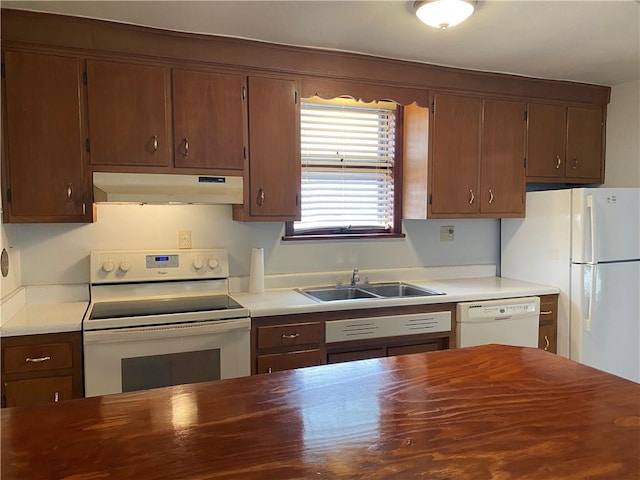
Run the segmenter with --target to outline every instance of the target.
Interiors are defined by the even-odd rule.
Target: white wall
[[[192,248],[225,247],[229,251],[231,276],[248,275],[251,247],[263,247],[265,251],[265,274],[343,270],[357,267],[362,269],[475,264],[499,265],[499,221],[490,219],[475,220],[417,221],[406,221],[403,228],[408,237],[401,239],[346,241],[281,241],[284,227],[282,223],[245,223],[231,221],[231,206],[187,205],[183,206],[133,205],[99,204],[97,208],[97,222],[88,225],[58,224],[3,225],[8,244],[18,247],[22,273],[21,283],[25,285],[85,283],[89,281],[88,255],[91,250],[110,249],[162,249],[177,248],[178,230],[192,230]],[[440,225],[454,225],[456,239],[452,242],[439,242],[439,229]]]
[[[611,100],[607,110],[606,161],[605,172],[605,187],[640,187],[640,80],[612,87]]]

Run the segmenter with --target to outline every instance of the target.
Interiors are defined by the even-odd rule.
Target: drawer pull
[[[46,361],[51,360],[51,357],[49,356],[44,356],[46,357],[33,358],[27,357],[25,360],[25,362],[32,363],[40,363]]]
[[[59,401],[59,392],[55,392],[54,395],[54,403],[58,403]]]
[[[543,315],[549,315],[553,314],[553,311],[541,311],[540,314]]]
[[[282,334],[282,338],[285,339],[294,339],[299,337],[300,336],[299,333],[294,333],[296,334],[292,334],[286,335],[288,334]]]
[[[544,350],[547,351],[548,351],[550,344],[549,338],[546,334],[544,337],[546,344]]]

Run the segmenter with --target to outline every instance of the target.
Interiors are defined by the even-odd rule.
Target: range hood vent
[[[215,176],[193,175],[163,174],[148,174],[93,172],[94,202],[172,204],[170,203],[189,204],[243,204],[243,178],[239,176]]]

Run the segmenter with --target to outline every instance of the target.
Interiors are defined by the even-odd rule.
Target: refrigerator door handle
[[[597,271],[597,266],[598,265],[594,264],[589,265],[591,270],[591,274],[589,292],[589,296],[587,314],[585,321],[585,328],[584,326],[586,332],[591,332],[592,320],[593,308],[596,285]]]
[[[595,210],[593,204],[593,195],[586,195],[586,206],[589,210],[590,227],[591,259],[590,264],[596,263],[596,230],[595,226],[596,222]]]

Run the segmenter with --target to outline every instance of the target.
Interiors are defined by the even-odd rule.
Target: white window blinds
[[[333,232],[354,233],[373,231],[389,231],[393,228],[394,194],[393,176],[395,141],[395,109],[337,105],[302,102],[301,107],[301,158],[302,162],[301,221],[294,223],[294,232],[301,233],[329,231]]]

